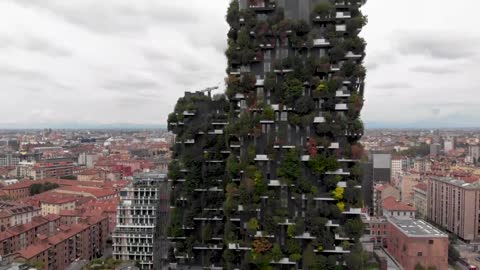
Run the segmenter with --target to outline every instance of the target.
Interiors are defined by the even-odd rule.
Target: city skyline
[[[55,1],[36,2],[22,0],[0,2],[2,16],[11,22],[0,27],[0,58],[4,62],[0,72],[5,91],[0,91],[0,98],[5,101],[0,112],[11,117],[0,119],[0,128],[63,128],[126,126],[157,127],[166,125],[166,118],[178,98],[185,92],[220,84],[223,89],[227,25],[224,21],[228,0],[223,0],[215,5],[207,5],[194,1],[159,2],[155,1],[108,1],[92,10],[93,1],[70,1],[66,3]],[[405,1],[369,1],[363,9],[370,22],[361,35],[368,41],[366,63],[368,72],[364,110],[361,117],[368,127],[478,127],[476,102],[471,98],[479,84],[474,77],[475,69],[473,65],[478,56],[474,49],[480,40],[473,27],[474,7],[480,5],[470,0],[463,0],[455,5],[456,12],[450,12],[452,4],[429,0],[415,3],[415,9]],[[436,12],[429,12],[433,6]]]

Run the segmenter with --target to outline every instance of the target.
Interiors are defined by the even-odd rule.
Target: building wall
[[[73,200],[72,202],[62,203],[51,203],[41,202],[41,211],[43,216],[50,214],[59,214],[61,210],[71,210],[75,209],[75,203]]]
[[[401,264],[404,269],[413,270],[418,263],[426,269],[431,266],[436,267],[437,270],[448,270],[448,237],[414,237],[406,235],[395,226],[390,223],[389,222],[387,232],[387,251]]]
[[[423,190],[418,188],[414,188],[413,191],[413,205],[416,209],[416,214],[417,218],[424,219],[427,217],[427,192]]]
[[[428,219],[467,241],[474,241],[479,239],[478,228],[479,230],[479,218],[478,214],[479,208],[479,189],[467,189],[433,178],[428,180],[427,207],[427,213]]]

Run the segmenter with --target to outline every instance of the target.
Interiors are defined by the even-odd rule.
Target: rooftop
[[[429,223],[423,220],[411,219],[403,219],[389,218],[389,222],[401,231],[408,236],[415,237],[443,237],[448,238],[448,235],[444,233]]]
[[[385,199],[384,198],[382,205],[384,210],[385,209],[391,211],[413,211],[417,210],[415,208],[404,203],[400,201],[397,201],[395,197],[391,196],[390,196]]]
[[[437,181],[445,183],[459,187],[465,189],[480,189],[480,182],[475,182],[471,183],[466,181],[450,177],[436,177],[432,178],[433,181]]]

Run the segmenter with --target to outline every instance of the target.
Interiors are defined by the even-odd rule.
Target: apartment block
[[[41,270],[61,270],[65,269],[73,262],[79,259],[90,260],[102,256],[106,246],[106,242],[108,235],[108,219],[105,217],[91,217],[83,220],[79,223],[71,226],[59,225],[54,234],[48,237],[43,235],[39,236],[35,243],[29,245],[25,248],[16,251],[13,256],[16,261],[35,262],[40,262],[45,267]]]
[[[35,206],[24,205],[19,203],[4,201],[0,201],[0,231],[3,231],[8,228],[17,225],[26,224],[31,222],[33,218],[41,214],[41,210],[39,207]]]
[[[169,204],[169,186],[165,174],[153,172],[135,175],[133,182],[131,184],[120,191],[120,202],[117,208],[117,221],[115,230],[113,234],[113,255],[115,259],[126,261],[136,261],[142,270],[157,269],[161,269],[162,262],[166,259],[168,247],[168,242],[166,238],[166,229],[168,220]]]
[[[469,182],[448,177],[432,177],[428,179],[427,196],[427,215],[428,219],[442,227],[466,241],[476,241],[480,240],[479,234],[480,206],[480,182]]]

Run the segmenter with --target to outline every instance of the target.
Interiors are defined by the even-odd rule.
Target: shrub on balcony
[[[349,77],[353,76],[355,71],[357,67],[357,65],[355,62],[351,61],[348,61],[344,62],[340,70],[340,73],[345,77]]]
[[[273,72],[268,72],[267,74],[266,72],[264,83],[264,89],[267,91],[273,92],[275,88],[276,82],[276,74]]]
[[[302,95],[304,88],[303,84],[300,80],[296,79],[291,79],[286,81],[285,101],[286,103],[289,107],[293,107],[293,105],[296,99],[298,99]]]
[[[263,110],[261,118],[263,120],[275,120],[275,112],[272,107],[272,106],[267,104],[263,106]]]
[[[321,2],[320,2],[314,7],[313,12],[314,17],[319,16],[331,16],[335,10],[335,7],[330,1],[326,0],[321,0]]]
[[[256,218],[252,218],[248,221],[247,226],[247,231],[252,234],[254,234],[260,227],[258,220]]]
[[[271,256],[273,261],[280,261],[284,256],[284,255],[281,249],[279,244],[278,243],[274,243],[271,252]]]
[[[328,157],[324,155],[317,155],[314,157],[310,158],[309,162],[308,163],[309,167],[312,169],[313,173],[317,175],[321,175],[328,171],[333,171],[337,169],[339,165],[337,161],[334,157]]]
[[[357,240],[362,236],[364,228],[364,225],[361,219],[359,218],[354,218],[356,219],[351,219],[347,220],[344,226],[345,233],[351,238]]]
[[[345,48],[343,46],[339,45],[332,48],[329,52],[330,60],[335,63],[340,61],[344,59],[346,54]]]
[[[294,183],[301,175],[301,162],[298,153],[295,149],[290,149],[285,155],[284,159],[283,159],[277,172],[278,177],[282,180],[285,181],[290,184]]]
[[[313,100],[309,97],[305,96],[303,96],[301,97],[295,101],[294,109],[297,114],[304,115],[309,113],[315,108],[315,104]]]
[[[228,174],[232,178],[237,178],[240,171],[240,165],[238,161],[236,156],[234,154],[230,154],[230,156],[228,157],[226,165]]]

